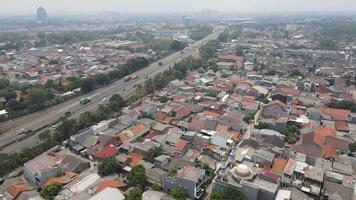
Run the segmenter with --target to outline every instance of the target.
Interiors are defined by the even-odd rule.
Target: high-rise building
[[[46,10],[42,7],[39,7],[37,10],[37,20],[42,22],[47,20],[47,16],[48,18]]]

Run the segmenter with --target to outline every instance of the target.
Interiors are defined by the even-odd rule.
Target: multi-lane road
[[[47,109],[24,117],[0,124],[1,130],[10,129],[0,135],[0,147],[3,147],[0,152],[9,153],[18,151],[27,146],[33,145],[37,142],[38,138],[36,134],[20,142],[13,142],[24,136],[18,134],[23,130],[37,130],[44,126],[53,124],[61,117],[65,115],[65,113],[69,111],[74,114],[70,117],[77,117],[82,112],[95,110],[101,103],[102,105],[104,99],[109,99],[113,94],[118,93],[123,96],[127,96],[135,91],[135,86],[144,83],[148,78],[152,77],[161,72],[167,70],[177,62],[192,55],[199,53],[199,48],[205,44],[208,41],[212,39],[216,39],[223,29],[222,27],[220,28],[215,28],[211,34],[199,41],[198,41],[190,46],[185,50],[181,52],[177,52],[168,56],[161,60],[151,64],[147,67],[135,72],[129,76],[133,77],[138,76],[138,78],[126,82],[123,80],[119,80],[106,87],[98,89],[84,96],[78,97]],[[79,100],[84,97],[89,97],[92,101],[85,105],[80,105]],[[162,65],[158,64],[162,61]],[[11,145],[6,145],[11,143]]]

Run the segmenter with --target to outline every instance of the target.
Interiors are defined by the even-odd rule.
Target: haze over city
[[[293,12],[296,13],[311,13],[315,12],[320,13],[350,13],[356,10],[356,1],[352,0],[266,0],[219,0],[221,1],[213,0],[132,0],[128,1],[122,0],[103,0],[99,1],[95,0],[62,0],[58,1],[44,0],[0,0],[1,5],[0,10],[0,15],[4,16],[21,15],[27,15],[32,14],[35,9],[40,6],[45,7],[48,12],[54,15],[69,14],[85,14],[106,11],[115,11],[129,13],[158,13],[181,12],[187,12],[200,10],[204,8],[227,12],[249,13],[256,14],[287,13]]]
[[[0,0],[0,200],[228,200],[356,200],[356,0]]]

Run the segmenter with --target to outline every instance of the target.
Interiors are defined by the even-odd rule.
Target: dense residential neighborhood
[[[356,199],[356,136],[355,41],[341,37],[325,43],[323,27],[338,23],[329,18],[325,23],[302,21],[270,23],[248,19],[234,19],[215,21],[208,25],[191,28],[191,18],[185,18],[180,25],[174,25],[175,29],[149,24],[150,40],[165,38],[179,47],[156,51],[151,48],[149,42],[131,40],[134,36],[128,33],[115,35],[123,40],[109,38],[78,42],[67,45],[53,45],[23,50],[10,50],[0,55],[0,72],[7,78],[9,87],[20,88],[29,84],[40,88],[50,81],[63,86],[71,82],[68,77],[84,78],[93,77],[122,69],[128,69],[127,73],[109,81],[124,80],[127,84],[136,79],[131,74],[172,53],[184,54],[198,41],[220,30],[218,37],[203,44],[199,49],[199,54],[178,60],[166,70],[152,77],[135,77],[146,81],[141,85],[134,85],[135,91],[128,95],[122,95],[125,89],[113,93],[110,99],[103,99],[101,105],[96,109],[82,111],[77,119],[70,114],[61,118],[55,125],[46,126],[38,137],[38,142],[11,154],[0,154],[1,164],[0,200],[18,199],[45,200],[121,200],[206,199],[287,200],[312,199],[351,200]],[[21,101],[21,90],[16,90],[16,95],[10,98],[0,95],[1,115],[8,115],[7,109],[10,101]],[[133,59],[147,59],[147,64],[139,67],[135,64],[129,65]],[[77,85],[76,90],[64,91],[61,95],[83,92],[85,86]],[[189,35],[183,25],[191,32],[208,31],[202,37]],[[135,33],[136,38],[145,33]],[[159,67],[167,64],[158,62]]]

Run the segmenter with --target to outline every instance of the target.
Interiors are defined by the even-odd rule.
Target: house
[[[106,146],[100,150],[95,153],[95,157],[98,159],[104,159],[114,155],[117,153],[117,147],[112,144],[111,144],[107,146]]]
[[[176,144],[175,151],[176,155],[180,157],[183,157],[190,147],[190,143],[188,141],[180,139]]]
[[[230,132],[217,132],[211,136],[210,139],[211,144],[212,144],[224,149],[230,149],[233,143],[233,140],[231,138],[232,136]]]
[[[262,116],[265,118],[270,118],[277,119],[286,115],[290,113],[289,112],[287,108],[286,104],[278,100],[275,100],[270,103],[264,106],[262,110]]]
[[[338,150],[342,152],[348,152],[348,141],[336,138],[336,133],[334,129],[325,127],[321,127],[318,131],[310,133],[304,134],[302,138],[302,142],[303,146],[307,147],[314,150],[314,151],[319,152],[323,155],[324,158],[335,158],[336,156],[336,150]]]
[[[138,118],[140,114],[138,111],[131,111],[130,113],[123,115],[119,117],[119,121],[123,124],[127,126],[129,126],[138,120]]]
[[[182,168],[184,169],[179,170],[175,176],[168,176],[164,177],[163,188],[165,192],[170,192],[168,191],[172,189],[178,187],[184,188],[186,192],[188,198],[193,199],[197,199],[201,198],[204,192],[203,187],[202,187],[206,180],[205,175],[205,170],[203,170],[189,165]]]
[[[39,188],[51,177],[53,177],[57,175],[61,170],[59,163],[54,159],[56,158],[43,154],[25,163],[23,167],[23,171],[25,179],[30,183],[32,183],[35,187]]]
[[[323,195],[324,197],[329,199],[333,199],[333,197],[338,197],[334,199],[354,199],[354,187],[353,180],[352,176],[342,175],[342,174],[330,171],[326,171],[324,180],[323,185]]]
[[[121,181],[114,179],[107,179],[109,180],[104,180],[102,181],[96,186],[95,193],[99,193],[105,189],[107,188],[111,188],[124,189],[122,188],[126,187],[126,184]]]
[[[273,162],[275,155],[276,154],[272,153],[271,152],[264,149],[258,149],[253,156],[253,161],[254,159],[257,163],[262,164],[268,164],[266,165],[271,166]]]
[[[32,186],[26,183],[16,183],[18,184],[13,184],[8,187],[4,192],[4,196],[0,197],[0,199],[5,199],[3,200],[10,199],[16,199],[23,193],[27,191],[30,191],[34,189]]]
[[[125,198],[125,197],[119,189],[110,187],[108,187],[106,188],[95,195],[88,200],[124,200]]]
[[[207,155],[208,155],[214,159],[218,161],[219,161],[223,158],[222,157],[227,153],[216,146],[214,145],[208,145],[203,149],[203,153]]]
[[[330,118],[335,121],[341,121],[350,122],[352,121],[351,112],[350,110],[342,109],[328,108],[324,108],[320,110],[321,116],[321,118],[324,119],[330,119]]]

